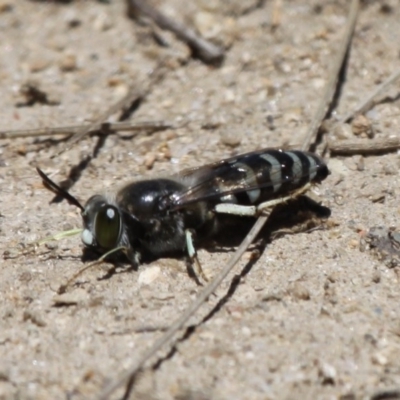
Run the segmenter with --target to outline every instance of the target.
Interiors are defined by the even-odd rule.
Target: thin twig
[[[97,131],[101,131],[105,130],[107,134],[122,131],[160,130],[170,128],[175,125],[171,122],[163,121],[127,121],[112,123],[102,123],[98,129],[91,129],[93,124],[89,124],[49,128],[49,127],[33,129],[16,130],[0,131],[0,139],[9,139],[60,135],[72,135],[86,130],[88,134]]]
[[[170,341],[174,336],[214,291],[237,263],[263,227],[270,214],[259,217],[251,230],[224,268],[205,288],[196,299],[188,308],[169,328],[135,363],[116,380],[106,387],[97,400],[108,400],[110,395],[118,388],[127,382],[142,366],[149,358],[156,354],[159,349]]]
[[[366,112],[374,106],[377,97],[383,93],[391,84],[400,78],[400,67],[388,78],[371,93],[368,98],[360,102],[354,110],[350,112],[342,118],[340,119],[338,123],[343,123],[347,122],[353,118],[358,115]]]
[[[153,20],[160,28],[168,30],[174,33],[178,38],[186,43],[201,60],[207,63],[220,63],[224,56],[224,50],[218,46],[206,40],[198,35],[195,31],[180,23],[171,19],[148,3],[146,0],[128,0],[129,6]]]
[[[94,122],[88,125],[83,129],[75,134],[62,149],[50,157],[52,158],[58,156],[71,148],[76,143],[79,141],[87,134],[91,131],[100,129],[101,125],[112,115],[136,101],[145,98],[153,85],[161,79],[164,75],[164,69],[158,68],[153,73],[148,82],[139,88],[136,84],[131,86],[126,96],[116,103],[94,120]]]
[[[321,102],[309,129],[306,137],[303,143],[302,149],[305,150],[309,149],[311,144],[315,139],[317,135],[322,121],[325,117],[334,95],[338,80],[338,76],[346,56],[347,51],[351,42],[359,9],[359,0],[352,0],[344,34],[331,69],[329,73],[329,78],[324,90],[324,94]]]
[[[394,151],[400,149],[400,137],[390,137],[388,138],[362,139],[354,139],[342,140],[333,142],[329,142],[328,147],[331,154],[340,155],[348,155],[364,154],[364,155],[384,153]]]
[[[248,248],[267,221],[271,211],[272,210],[268,210],[268,214],[260,216],[255,223],[252,229],[220,273],[206,287],[189,307],[153,345],[126,371],[119,376],[115,381],[110,383],[96,399],[99,400],[107,400],[114,391],[132,379],[135,375],[143,366],[146,361],[153,356],[165,345],[171,342],[175,335],[187,322],[215,290],[234,267]],[[312,122],[310,130],[311,134],[307,135],[303,145],[303,149],[308,149],[315,138],[318,130],[323,119],[324,115],[318,110]],[[358,9],[358,0],[353,0],[351,10],[349,14],[349,19],[355,19],[356,10]],[[325,96],[328,100],[326,104],[330,103],[335,91],[333,87]],[[337,82],[337,76],[340,70],[340,67],[331,71],[337,75],[334,78],[330,77],[330,81]],[[347,41],[346,48],[350,45]],[[346,37],[350,36],[346,33]]]

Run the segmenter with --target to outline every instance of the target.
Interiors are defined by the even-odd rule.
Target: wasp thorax
[[[96,195],[89,199],[82,214],[84,225],[84,229],[82,233],[82,240],[85,245],[89,247],[99,248],[105,250],[110,250],[117,246],[120,239],[122,226],[120,214],[118,208],[108,202],[104,196]]]

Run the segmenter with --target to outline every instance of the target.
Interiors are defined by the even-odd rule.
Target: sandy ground
[[[70,191],[83,201],[95,193],[139,177],[169,173],[254,149],[301,143],[320,100],[327,73],[346,21],[348,1],[282,1],[279,27],[271,30],[273,2],[198,0],[183,4],[179,0],[157,1],[164,12],[195,27],[208,38],[228,49],[221,67],[209,66],[190,57],[190,50],[171,35],[156,29],[157,42],[151,26],[128,19],[124,2],[75,1],[68,3],[0,0],[0,102],[1,130],[65,126],[91,121],[122,97],[132,83],[143,84],[163,58],[167,73],[131,116],[132,121],[187,121],[182,127],[135,137],[126,132],[108,137],[100,146],[98,137],[88,137],[53,161],[50,157],[65,144],[60,136],[0,141],[0,246],[2,252],[0,290],[0,399],[82,399],[92,397],[143,353],[202,290],[188,275],[183,259],[159,259],[134,271],[122,267],[110,274],[110,264],[85,272],[62,299],[56,296],[59,285],[83,266],[81,241],[77,236],[39,248],[36,253],[18,256],[18,246],[81,225],[79,212],[65,202],[51,203],[52,195],[42,187],[33,165],[37,162],[60,182],[98,146],[98,151]],[[136,381],[131,399],[369,399],[379,391],[400,388],[400,311],[399,268],[381,260],[371,251],[360,251],[360,237],[373,226],[399,227],[399,154],[393,153],[379,156],[330,158],[331,175],[317,190],[323,204],[333,211],[328,229],[284,236],[271,242],[249,271],[243,272],[249,252],[233,272],[243,276],[227,296],[235,275],[231,275],[190,322],[196,329],[177,342],[172,352],[165,348]],[[342,117],[399,66],[400,0],[364,1],[356,29],[346,80],[336,114]],[[378,138],[399,134],[400,118],[399,84],[392,86],[383,101],[366,114]],[[219,271],[235,249],[200,249],[199,258],[210,271]],[[44,102],[29,103],[21,91],[28,83],[47,94]],[[348,128],[334,140],[353,137],[357,127]]]

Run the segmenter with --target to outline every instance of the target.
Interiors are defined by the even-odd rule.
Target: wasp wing
[[[315,154],[301,151],[287,151],[272,149],[264,149],[229,158],[197,168],[189,169],[183,171],[176,177],[185,184],[186,189],[171,195],[168,202],[170,209],[178,209],[194,202],[209,200],[232,202],[247,204],[255,204],[292,191],[303,186],[308,182],[317,183],[325,179],[329,172],[323,160]]]

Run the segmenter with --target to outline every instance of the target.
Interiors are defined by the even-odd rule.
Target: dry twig
[[[152,19],[160,28],[168,30],[174,33],[178,38],[186,43],[192,50],[196,56],[206,63],[220,63],[224,57],[224,53],[223,49],[199,36],[195,31],[180,23],[171,19],[152,6],[145,0],[128,0],[129,6],[133,8],[134,12],[138,12]]]
[[[321,123],[325,117],[333,98],[338,81],[338,77],[351,42],[358,14],[359,6],[359,0],[352,0],[348,18],[346,25],[345,32],[334,60],[328,76],[328,81],[324,89],[324,95],[315,116],[314,120],[312,121],[306,137],[303,143],[302,149],[305,150],[309,149],[311,144],[315,139],[318,133]]]
[[[353,118],[358,115],[366,112],[374,106],[377,97],[383,93],[391,84],[400,78],[400,69],[398,69],[386,80],[373,91],[368,98],[359,103],[355,109],[349,113],[339,120],[339,123],[343,123],[347,122]]]
[[[400,149],[400,139],[396,137],[388,137],[390,138],[363,139],[354,139],[335,141],[326,141],[324,152],[327,148],[331,154],[338,155],[345,155],[349,156],[359,154],[369,155],[370,154],[380,154],[393,151]],[[335,127],[352,119],[358,115],[366,112],[374,106],[377,97],[383,93],[393,82],[400,78],[400,69],[398,69],[369,95],[367,99],[359,103],[355,109],[351,111],[337,122],[333,125]]]
[[[362,154],[367,155],[383,153],[393,151],[400,149],[400,137],[390,137],[388,138],[364,139],[356,139],[342,140],[333,142],[329,142],[328,147],[331,154],[340,155],[351,155]]]
[[[95,119],[94,122],[84,128],[76,133],[74,135],[61,150],[55,153],[51,158],[55,158],[69,149],[91,131],[100,129],[103,123],[112,115],[136,101],[145,98],[154,84],[158,82],[164,75],[165,71],[163,68],[158,68],[153,73],[149,80],[143,86],[132,85],[129,90],[127,95],[122,99],[113,105],[105,112]]]
[[[9,139],[60,135],[73,135],[86,130],[88,134],[98,131],[104,131],[108,134],[124,131],[134,131],[151,130],[153,131],[171,128],[175,125],[171,122],[161,121],[128,121],[112,123],[102,123],[98,129],[90,129],[93,125],[79,125],[59,127],[50,128],[48,127],[44,128],[17,130],[0,131],[0,139]]]

